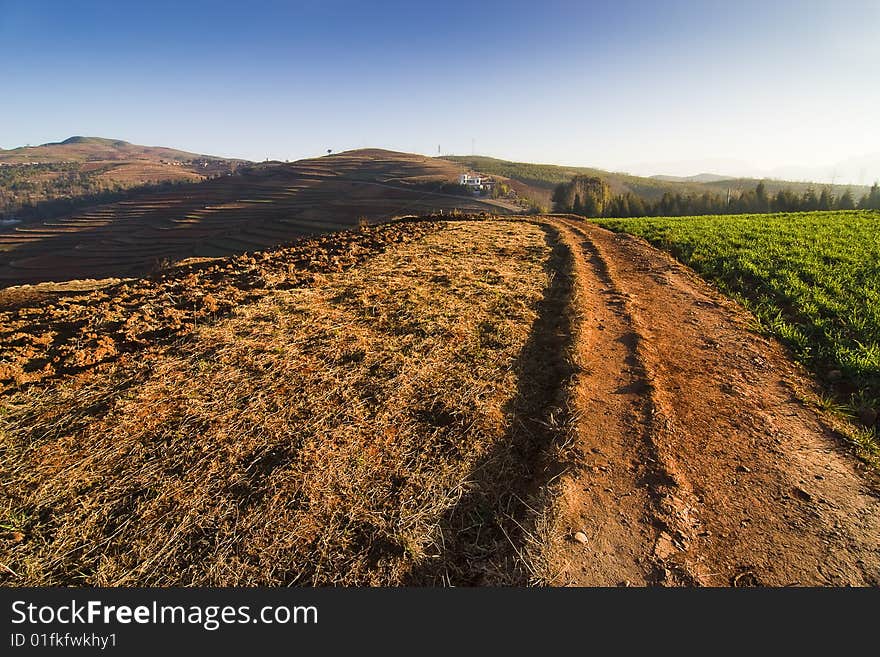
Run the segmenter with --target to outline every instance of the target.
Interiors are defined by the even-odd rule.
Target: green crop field
[[[751,310],[765,328],[790,346],[799,360],[815,372],[842,406],[868,426],[876,425],[880,394],[880,211],[839,211],[782,214],[635,218],[597,220],[604,227],[645,237],[652,244],[669,252]],[[876,440],[876,428],[869,428],[867,437]]]

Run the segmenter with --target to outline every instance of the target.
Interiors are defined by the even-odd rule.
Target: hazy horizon
[[[410,3],[258,2],[243,7],[232,3],[153,3],[143,7],[104,2],[65,3],[0,1],[0,55],[9,65],[0,70],[6,101],[0,108],[0,146],[7,148],[62,140],[73,135],[100,136],[227,157],[290,160],[368,146],[433,155],[478,153],[511,160],[594,167],[643,175],[747,175],[868,185],[880,176],[880,133],[875,126],[880,94],[874,63],[880,59],[880,6],[873,2],[689,3],[685,2],[481,3],[463,12]]]

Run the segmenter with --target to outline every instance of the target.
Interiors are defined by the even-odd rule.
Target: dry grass
[[[455,222],[443,230],[385,252],[346,272],[318,275],[308,288],[278,289],[233,310],[230,316],[196,327],[189,340],[153,347],[47,386],[18,391],[6,399],[0,419],[0,558],[8,585],[224,585],[484,583],[520,583],[532,576],[521,556],[529,533],[531,496],[553,468],[534,467],[564,422],[557,407],[565,371],[558,342],[559,305],[567,291],[549,274],[558,266],[559,250],[539,226],[514,222]]]
[[[197,326],[227,314],[234,308],[286,288],[308,284],[316,273],[341,272],[384,250],[442,228],[442,223],[407,221],[321,236],[269,251],[252,253],[232,258],[190,259],[172,268],[159,268],[151,278],[96,285],[97,281],[24,287],[0,290],[0,392],[52,378],[68,375],[130,353],[135,353],[150,345],[165,344],[190,332]]]

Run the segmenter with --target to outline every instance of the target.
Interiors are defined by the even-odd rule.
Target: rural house
[[[459,184],[469,188],[472,192],[485,191],[490,191],[494,185],[494,181],[486,177],[475,174],[466,173],[459,176]]]

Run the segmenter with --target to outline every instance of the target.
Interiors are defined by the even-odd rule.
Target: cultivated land
[[[1,575],[6,585],[334,584],[880,585],[880,485],[875,472],[853,454],[848,421],[820,409],[816,384],[748,314],[675,260],[639,239],[564,216],[447,221],[436,218],[357,229],[262,253],[188,263],[147,278],[92,290],[13,288],[1,294],[6,371],[0,450]]]
[[[276,163],[250,166],[239,173],[191,185],[178,185],[163,191],[145,191],[118,202],[92,207],[60,218],[0,229],[0,286],[77,279],[140,276],[168,263],[191,257],[227,256],[279,245],[299,237],[349,228],[363,221],[384,221],[396,216],[450,211],[506,213],[520,210],[512,203],[444,193],[440,190],[466,169],[453,163],[415,155],[370,149],[288,164]]]

